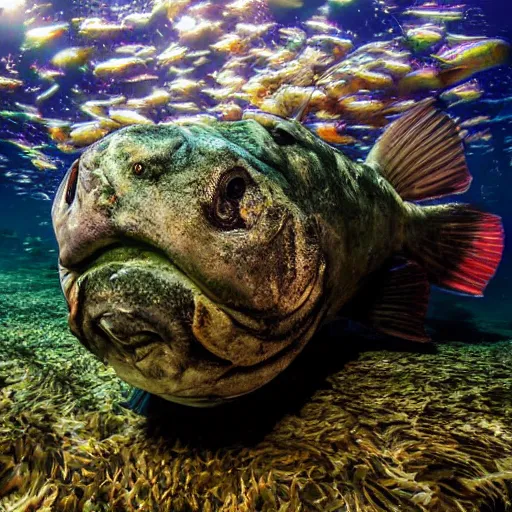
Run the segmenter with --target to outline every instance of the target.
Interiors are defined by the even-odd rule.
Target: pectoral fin
[[[425,342],[430,340],[424,329],[425,316],[427,312],[430,286],[425,271],[417,263],[406,261],[396,266],[390,266],[372,275],[366,284],[352,301],[345,313],[355,320],[383,333],[412,341]]]

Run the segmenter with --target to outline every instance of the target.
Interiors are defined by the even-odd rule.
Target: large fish
[[[464,192],[471,182],[456,124],[430,102],[422,103],[388,127],[363,164],[353,162],[296,122],[275,117],[210,124],[130,126],[111,134],[87,149],[68,171],[58,191],[51,213],[60,251],[61,284],[70,309],[69,322],[72,331],[87,348],[112,367],[128,383],[169,400],[196,406],[210,405],[251,392],[271,380],[291,363],[322,324],[343,313],[384,333],[419,342],[428,340],[424,327],[430,283],[479,297],[499,264],[503,248],[503,231],[500,218],[464,204],[420,206],[417,201]]]

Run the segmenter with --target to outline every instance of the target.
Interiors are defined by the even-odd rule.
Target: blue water
[[[49,141],[42,126],[26,122],[0,119],[0,139],[18,139],[33,144],[42,143],[47,145],[42,150],[58,167],[54,170],[38,170],[31,164],[30,159],[10,143],[0,141],[0,231],[15,235],[0,240],[0,247],[12,264],[19,251],[26,257],[36,237],[39,250],[33,251],[36,258],[48,257],[49,261],[56,261],[56,245],[51,227],[50,210],[53,197],[63,175],[77,154],[63,154]],[[483,115],[491,118],[485,127],[492,136],[490,142],[479,142],[467,145],[467,157],[473,180],[471,190],[456,200],[468,202],[502,216],[506,233],[512,232],[512,210],[509,203],[511,183],[512,135],[512,68],[501,66],[475,75],[484,93],[481,99],[446,109],[452,116],[467,119]],[[45,90],[51,84],[42,84],[30,69],[33,64],[44,67],[57,50],[85,42],[71,31],[60,40],[35,51],[21,51],[25,29],[23,23],[27,16],[2,13],[0,17],[0,74],[14,66],[25,85],[14,93],[0,92],[0,110],[16,110],[15,103],[33,104],[35,94]],[[400,37],[405,25],[412,20],[401,14],[405,9],[419,6],[420,2],[411,3],[407,0],[381,3],[370,0],[355,0],[342,14],[331,16],[330,21],[341,29],[340,36],[352,37],[356,49],[368,42]],[[134,97],[146,94],[151,87],[142,83],[129,85],[112,82],[100,88],[90,72],[71,72],[58,80],[61,87],[59,93],[38,107],[42,116],[75,122],[89,120],[77,109],[80,101],[118,94]],[[510,24],[511,9],[506,2],[472,0],[465,3],[464,20],[448,23],[449,32],[512,39],[512,30]],[[497,324],[508,323],[507,311],[512,305],[510,245],[507,241],[504,259],[483,300],[452,296],[449,302],[461,305]],[[151,4],[142,2],[69,2],[62,0],[45,12],[40,24],[69,20],[77,16],[96,16],[115,21],[119,11],[131,7],[129,12],[149,9]],[[97,45],[101,56],[111,55],[112,50],[123,42],[157,44],[163,49],[173,37],[163,27],[159,33],[152,30],[139,30],[128,38],[104,41]],[[273,14],[282,26],[301,26],[325,4],[315,0],[300,10],[277,10]],[[354,158],[363,158],[371,144],[363,146],[339,148]],[[457,2],[439,1],[439,10],[455,6]],[[205,75],[216,69],[216,60],[200,71]],[[432,62],[427,52],[416,57],[426,64]],[[434,311],[437,298],[444,304],[445,297],[434,291]],[[166,80],[160,75],[157,85],[162,85]],[[203,98],[202,106],[210,104]]]

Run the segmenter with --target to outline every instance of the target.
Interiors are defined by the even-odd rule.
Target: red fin
[[[486,286],[495,273],[502,257],[504,245],[504,233],[500,216],[482,212],[467,205],[459,204],[449,204],[421,208],[420,213],[413,222],[406,243],[406,248],[414,259],[424,267],[431,283],[456,291],[472,295],[481,296]]]
[[[378,272],[365,288],[356,297],[350,307],[354,319],[366,324],[377,330],[386,334],[409,340],[423,342],[430,340],[424,329],[424,322],[428,307],[429,285],[425,271],[417,264],[413,262],[407,262],[399,266]]]
[[[468,189],[472,179],[466,164],[463,143],[455,123],[451,118],[433,107],[433,100],[429,100],[418,105],[388,127],[368,156],[366,163],[378,168],[381,173],[393,186],[402,199],[416,201],[436,198],[452,194],[462,193]]]

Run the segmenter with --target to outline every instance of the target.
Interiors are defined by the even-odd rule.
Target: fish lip
[[[156,246],[130,237],[131,238],[116,237],[115,241],[110,240],[90,253],[85,256],[80,260],[69,265],[64,265],[61,259],[59,259],[59,267],[70,274],[75,274],[80,276],[86,273],[100,258],[100,257],[116,248],[133,248],[145,250],[160,255],[181,271],[173,261],[169,258],[167,254]]]
[[[67,301],[70,302],[70,297],[71,291],[77,280],[80,274],[74,271],[68,269],[60,264],[59,260],[59,275],[61,286],[62,291]]]

